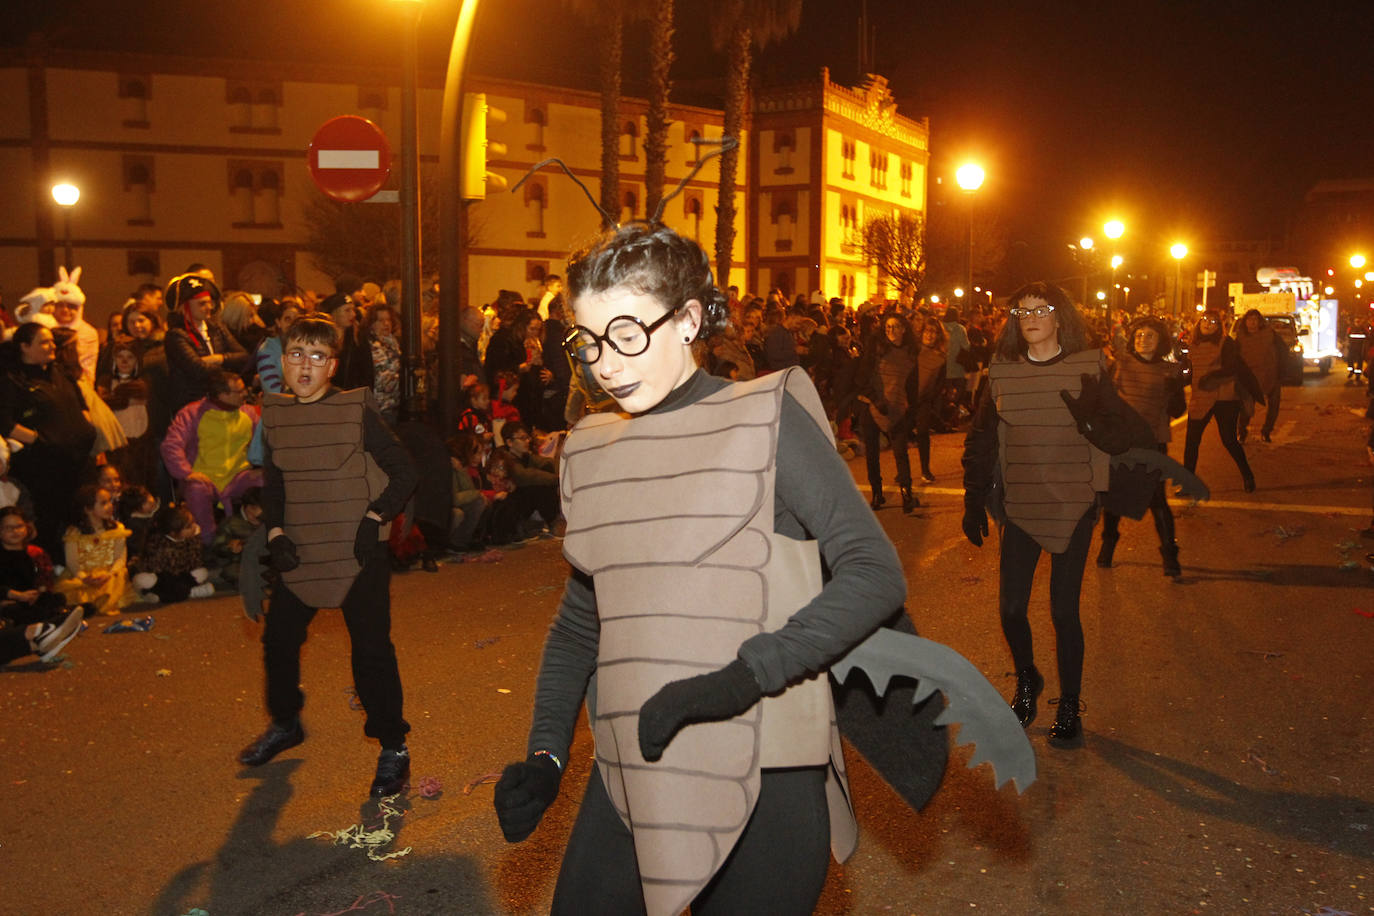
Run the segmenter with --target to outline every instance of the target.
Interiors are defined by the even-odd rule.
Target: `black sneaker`
[[[370,789],[370,797],[377,798],[393,796],[400,793],[404,787],[410,772],[410,760],[407,746],[403,745],[399,750],[382,749],[378,759],[376,773]]]
[[[304,742],[305,736],[301,723],[298,719],[291,727],[283,727],[274,723],[248,746],[239,753],[237,760],[245,766],[259,766],[268,762],[281,752]]]
[[[79,607],[70,612],[58,623],[45,622],[41,624],[38,634],[30,640],[30,647],[42,662],[51,662],[69,642],[79,634],[84,614],[83,608]]]

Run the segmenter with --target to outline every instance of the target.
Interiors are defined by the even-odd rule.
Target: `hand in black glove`
[[[280,534],[269,541],[268,545],[271,566],[279,572],[286,572],[295,569],[300,563],[294,542],[284,534]]]
[[[727,719],[743,713],[760,700],[764,692],[744,660],[736,659],[724,668],[710,673],[668,683],[646,701],[641,709],[638,725],[640,751],[646,761],[658,761],[676,733],[686,724]]]
[[[885,417],[889,416],[890,407],[888,403],[884,400],[878,402],[874,405],[878,412]]]
[[[975,498],[965,500],[965,509],[962,522],[962,528],[968,540],[975,546],[982,547],[983,539],[989,535],[988,515],[980,500]]]
[[[1075,398],[1066,390],[1061,390],[1059,394],[1076,422],[1079,433],[1087,437],[1093,430],[1093,421],[1099,408],[1099,376],[1084,373],[1080,377],[1081,388],[1079,396]]]
[[[379,540],[380,522],[370,517],[365,515],[360,522],[356,533],[353,553],[356,559],[360,564],[365,565],[369,558],[376,553]]]
[[[494,805],[503,834],[508,842],[521,842],[534,831],[548,806],[556,799],[561,781],[562,770],[548,755],[531,755],[527,760],[507,765],[495,787]]]

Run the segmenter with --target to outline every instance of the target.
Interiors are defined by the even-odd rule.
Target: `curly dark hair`
[[[655,298],[667,308],[679,307],[692,300],[698,300],[703,307],[699,339],[705,339],[724,330],[729,324],[728,298],[715,284],[708,256],[697,243],[660,224],[635,221],[606,232],[571,256],[567,273],[567,283],[571,300],[621,287]]]
[[[1041,281],[1025,284],[1010,295],[1007,308],[1017,308],[1024,299],[1040,298],[1053,307],[1057,323],[1058,343],[1065,355],[1070,355],[1089,348],[1090,336],[1084,319],[1067,293],[1058,286]],[[997,336],[994,348],[997,356],[1005,360],[1016,360],[1026,354],[1026,344],[1021,333],[1019,319],[1008,315]]]

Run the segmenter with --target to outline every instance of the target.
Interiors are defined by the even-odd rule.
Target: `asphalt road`
[[[1125,524],[1114,570],[1089,569],[1084,585],[1086,748],[1068,753],[1046,747],[1047,708],[1029,732],[1041,771],[1026,794],[995,788],[988,766],[966,769],[970,747],[954,749],[943,788],[923,812],[910,812],[853,753],[849,763],[863,835],[855,857],[831,868],[820,913],[1320,914],[1374,913],[1374,581],[1356,531],[1369,523],[1372,474],[1364,459],[1363,395],[1335,375],[1287,391],[1274,443],[1249,445],[1260,489],[1247,495],[1212,431],[1204,441],[1200,471],[1215,488],[1212,503],[1178,509],[1183,581],[1164,579],[1149,521]],[[390,815],[364,800],[378,748],[362,736],[362,713],[350,708],[346,634],[337,611],[318,616],[304,655],[307,742],[259,770],[242,770],[233,756],[263,725],[259,632],[229,596],[160,609],[151,633],[103,634],[103,617],[53,665],[14,664],[0,672],[0,754],[5,816],[0,834],[0,914],[314,915],[545,913],[593,750],[581,728],[560,798],[532,839],[513,847],[503,842],[491,810],[491,777],[523,750],[540,647],[566,571],[556,540],[508,552],[501,561],[404,574],[393,580],[394,628],[412,725],[413,781],[439,780],[437,797],[411,790]],[[936,480],[913,517],[887,507],[879,516],[904,558],[910,586],[909,610],[923,634],[960,650],[1009,696],[1012,666],[996,619],[996,546],[975,549],[960,536],[959,436],[941,436],[934,449]],[[1048,698],[1057,695],[1046,581],[1039,581],[1031,614]],[[372,862],[363,846],[331,837],[358,824],[394,859]]]

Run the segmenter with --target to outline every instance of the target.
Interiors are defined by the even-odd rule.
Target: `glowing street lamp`
[[[973,246],[973,218],[974,194],[982,185],[986,176],[984,169],[978,164],[970,162],[962,165],[956,170],[956,183],[965,192],[968,199],[968,212],[966,282],[965,288],[971,289],[973,285],[972,274]],[[955,296],[962,296],[961,290]]]
[[[1366,263],[1366,257],[1362,254],[1356,253],[1349,258],[1349,262],[1352,268],[1358,270],[1364,267]]]
[[[931,303],[938,305],[940,302],[940,298],[938,294],[931,294],[930,299]]]
[[[71,235],[71,211],[80,199],[80,189],[73,184],[64,182],[53,185],[51,192],[54,201],[63,208],[64,222],[64,259],[66,268],[71,270],[73,258]]]
[[[1082,250],[1087,251],[1092,250],[1094,246],[1094,240],[1090,237],[1084,236],[1079,241],[1079,246]]]
[[[1103,230],[1105,235],[1109,238],[1114,240],[1120,238],[1124,233],[1125,227],[1123,222],[1119,220],[1113,219],[1104,224]]]
[[[1170,253],[1176,260],[1176,297],[1174,314],[1177,315],[1181,314],[1182,289],[1181,284],[1181,268],[1182,260],[1188,255],[1188,248],[1184,243],[1176,242],[1170,247]]]
[[[964,288],[956,287],[953,291],[954,296],[957,298],[962,298],[964,295]]]

